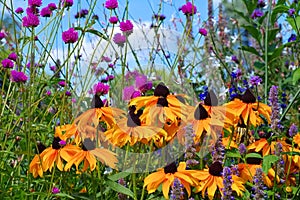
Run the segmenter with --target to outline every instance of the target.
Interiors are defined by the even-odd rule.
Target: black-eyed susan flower
[[[38,154],[35,155],[30,164],[29,168],[29,172],[33,174],[34,178],[36,178],[38,176],[43,177],[43,163],[41,158],[40,155],[46,148],[43,144],[39,142],[37,145],[38,149],[37,148]]]
[[[85,138],[82,144],[82,149],[74,154],[71,159],[69,159],[67,164],[66,164],[64,169],[66,170],[70,170],[70,169],[73,164],[77,167],[76,168],[78,172],[78,167],[81,162],[83,161],[83,167],[81,171],[86,171],[89,167],[92,172],[96,167],[97,161],[98,158],[103,164],[110,166],[108,167],[114,168],[117,162],[117,159],[114,153],[106,149],[100,148],[96,148],[96,144],[95,140],[91,140],[90,138]]]
[[[257,102],[255,97],[252,92],[248,89],[247,89],[244,94],[240,97],[240,99],[236,98],[232,101],[224,105],[229,113],[229,114],[234,115],[237,120],[237,122],[242,118],[245,125],[249,124],[255,126],[260,125],[263,121],[261,117],[259,116],[261,115],[270,123],[271,119],[270,118],[271,112],[271,108],[267,105],[263,103],[259,102]]]
[[[281,140],[275,141],[271,141],[271,143],[270,144],[266,138],[262,138],[251,144],[246,148],[249,150],[254,150],[255,152],[259,152],[261,151],[263,156],[268,155],[274,152],[275,150],[275,146],[277,143],[278,142],[282,144],[282,148],[283,152],[288,152],[289,150],[290,145],[285,142],[286,141]]]
[[[218,189],[221,193],[222,196],[222,188],[224,187],[223,182],[222,171],[223,173],[223,167],[222,165],[218,160],[210,165],[210,167],[203,170],[197,172],[197,177],[200,181],[199,185],[196,188],[195,192],[202,192],[202,197],[204,198],[206,190],[208,194],[208,197],[210,200],[214,198],[216,190]],[[232,175],[232,190],[236,192],[238,196],[242,196],[244,190],[245,191],[246,190],[244,186],[245,181],[241,178],[235,175]]]
[[[177,178],[187,191],[189,197],[191,194],[191,186],[196,186],[198,183],[196,175],[195,175],[197,171],[195,170],[187,170],[186,167],[186,163],[184,162],[180,162],[178,168],[175,163],[176,162],[174,162],[163,168],[160,168],[155,172],[147,176],[144,180],[144,187],[147,187],[147,190],[149,194],[155,192],[160,185],[162,184],[162,189],[164,197],[167,199],[169,198],[169,192],[170,188],[173,184],[173,183],[176,177]]]

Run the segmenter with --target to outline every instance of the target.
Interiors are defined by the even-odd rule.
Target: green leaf
[[[271,168],[272,164],[273,164],[278,161],[278,157],[274,155],[267,155],[263,157],[263,161],[262,168],[264,173],[267,174],[269,169]]]
[[[261,62],[257,61],[256,62],[255,60],[254,65],[257,69],[263,69],[265,66],[265,64]]]
[[[270,29],[268,32],[268,43],[269,43],[275,40],[276,38],[277,33],[281,30],[278,28],[276,29]]]
[[[126,172],[121,172],[110,176],[108,176],[108,180],[109,179],[113,181],[116,181],[122,178],[124,178],[131,174],[132,173]]]
[[[52,196],[54,196],[63,197],[71,199],[75,199],[75,198],[67,194],[63,193],[58,193]]]
[[[245,25],[241,27],[245,28],[247,30],[253,38],[257,40],[258,43],[260,43],[261,38],[261,34],[259,30],[253,26],[249,25]]]
[[[277,60],[278,57],[282,55],[281,54],[285,46],[283,45],[275,49],[271,55],[270,55],[268,59],[269,63],[273,61],[273,60]]]
[[[283,5],[277,5],[273,10],[271,16],[271,22],[273,25],[276,20],[278,14],[282,14],[287,12],[289,9],[287,6]]]
[[[240,156],[239,152],[235,152],[229,151],[227,152],[226,153],[226,157],[240,158],[241,158],[241,154]]]
[[[281,152],[281,154],[285,154],[295,156],[296,155],[300,156],[300,152],[296,152],[292,151],[290,152]]]
[[[129,189],[117,183],[110,180],[107,180],[106,183],[106,185],[112,189],[113,190],[117,192],[122,193],[133,198],[135,198],[134,195],[134,193]]]
[[[298,16],[294,19],[293,17],[288,17],[287,20],[294,30],[297,32],[297,28],[300,29],[300,16]]]
[[[90,29],[86,30],[86,32],[91,33],[95,35],[100,37],[101,38],[105,40],[108,40],[108,38],[102,33],[94,29]]]
[[[255,48],[248,46],[242,46],[241,49],[245,51],[247,51],[256,55],[260,57],[261,57],[259,53]]]
[[[262,159],[262,156],[260,154],[256,153],[249,153],[247,154],[246,155],[246,159],[249,158],[257,158]]]
[[[293,76],[293,85],[296,85],[300,78],[300,68],[298,68],[294,71]]]

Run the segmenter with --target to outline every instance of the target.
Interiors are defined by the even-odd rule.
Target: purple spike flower
[[[233,182],[232,177],[232,173],[230,168],[229,167],[225,167],[224,166],[222,175],[223,177],[223,183],[224,187],[222,188],[223,196],[220,198],[223,200],[230,200],[234,199],[232,195],[232,184]]]
[[[280,104],[278,102],[278,86],[275,86],[273,85],[270,90],[269,94],[269,98],[271,109],[272,107],[271,120],[271,127],[273,130],[277,129],[280,122],[279,117],[280,108]]]

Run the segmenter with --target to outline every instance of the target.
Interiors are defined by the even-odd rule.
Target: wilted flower
[[[199,31],[200,34],[204,36],[207,36],[207,32],[208,33],[206,29],[204,28],[200,28]]]
[[[186,15],[192,15],[196,13],[197,11],[196,5],[195,7],[191,2],[188,2],[179,9]]]
[[[126,20],[125,22],[120,22],[120,30],[124,33],[128,33],[128,34],[132,33],[133,29],[133,25],[130,20]]]
[[[52,12],[49,7],[45,7],[41,9],[41,14],[40,12],[41,17],[50,17],[52,13]]]
[[[39,25],[40,21],[38,17],[39,16],[37,16],[33,14],[28,12],[27,15],[28,16],[23,17],[22,20],[22,25],[25,27],[37,27]]]
[[[24,12],[23,8],[19,7],[14,11],[18,14],[20,14]]]
[[[11,73],[11,81],[14,82],[21,82],[25,83],[26,82],[28,78],[27,77],[23,72],[19,72],[15,70],[12,70]]]
[[[123,46],[126,41],[126,36],[125,36],[120,33],[116,33],[113,38],[113,41],[119,46],[123,47]]]
[[[159,14],[154,14],[152,18],[156,19],[158,21],[162,21],[167,17],[165,15]]]
[[[72,28],[68,29],[69,30],[63,32],[62,35],[62,39],[66,44],[69,43],[75,43],[78,39],[78,32],[74,30],[76,29],[73,28]]]
[[[11,60],[7,58],[5,59],[3,59],[1,63],[4,69],[5,68],[13,68],[14,64],[15,63]]]
[[[116,16],[112,16],[109,18],[109,22],[113,24],[116,24],[118,21],[118,17]]]
[[[15,61],[16,61],[18,57],[16,53],[14,52],[13,52],[9,54],[8,59]]]
[[[105,4],[105,8],[110,9],[114,9],[118,7],[118,1],[116,0],[106,0]]]

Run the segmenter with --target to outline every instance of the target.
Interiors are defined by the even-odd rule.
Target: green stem
[[[293,104],[296,100],[300,93],[300,87],[290,103],[289,104],[282,115],[280,119],[281,122],[285,116]]]
[[[265,77],[264,90],[265,104],[267,104],[268,88],[268,35],[269,27],[270,15],[272,4],[271,0],[269,2],[269,4],[268,13],[266,25],[265,36],[264,47],[265,45],[265,55],[264,59],[265,65],[264,74],[265,72]]]

